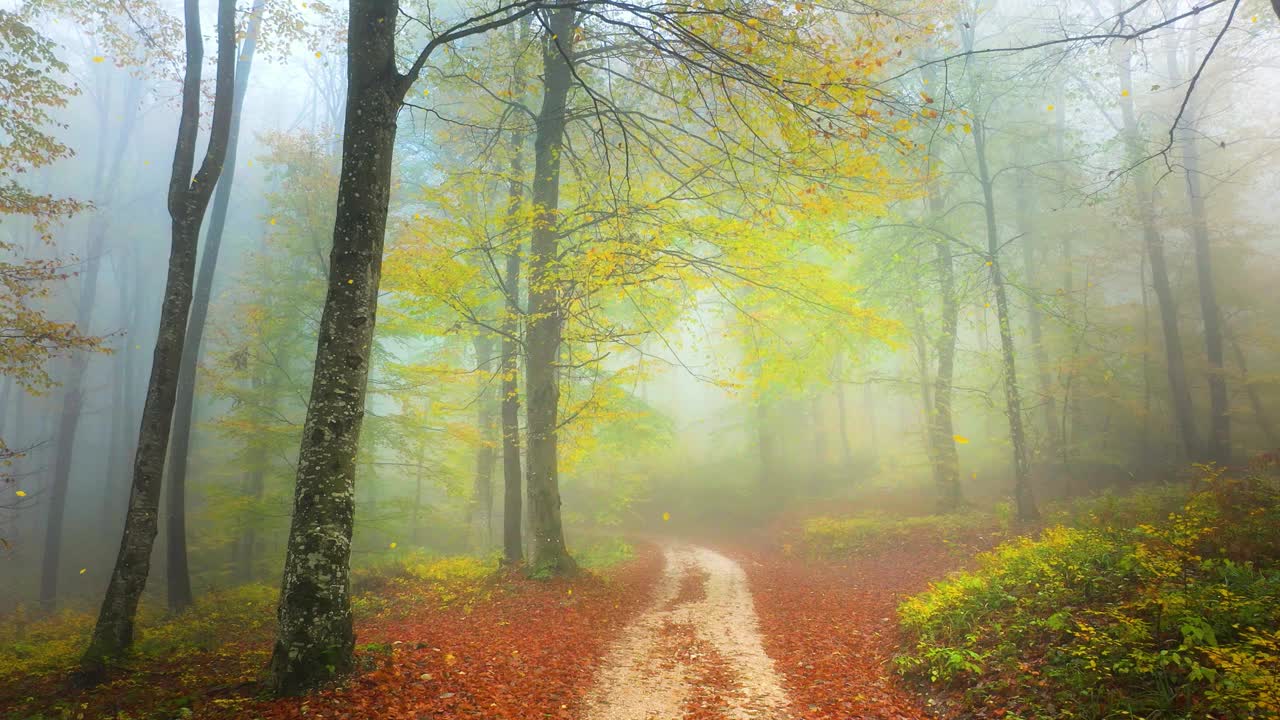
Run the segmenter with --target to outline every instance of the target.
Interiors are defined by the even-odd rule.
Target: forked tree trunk
[[[172,220],[172,245],[160,324],[139,435],[129,506],[119,552],[89,647],[82,660],[83,669],[90,675],[100,674],[104,660],[118,656],[131,645],[137,608],[148,577],[151,553],[157,531],[158,504],[176,394],[178,368],[183,352],[184,334],[191,302],[196,250],[201,222],[224,162],[231,116],[235,59],[235,0],[218,1],[218,58],[212,126],[207,150],[199,170],[192,177],[199,126],[203,43],[198,0],[185,0],[186,61],[182,108],[169,189],[168,207]]]
[[[244,40],[238,52],[225,168],[218,181],[210,214],[210,223],[206,236],[184,341],[184,352],[180,366],[171,447],[167,493],[167,587],[168,605],[171,611],[180,612],[193,602],[186,544],[185,501],[191,430],[194,412],[196,373],[208,311],[213,281],[229,207],[230,195],[235,175],[241,110],[246,92],[265,0],[255,0]]]
[[[561,346],[564,317],[563,283],[558,278],[558,213],[561,155],[564,143],[567,99],[573,78],[571,60],[575,11],[574,7],[553,9],[549,15],[543,54],[544,80],[543,104],[537,120],[532,198],[535,215],[529,263],[529,314],[527,326],[527,404],[529,521],[533,541],[531,569],[534,574],[560,574],[575,571],[576,565],[566,550],[562,526],[557,453],[559,382],[558,361]]]

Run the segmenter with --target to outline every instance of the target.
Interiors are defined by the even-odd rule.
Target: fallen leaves
[[[42,696],[41,705],[23,705],[32,714],[48,709],[83,705],[84,717],[150,717],[154,711],[183,703],[194,720],[256,718],[263,720],[339,719],[420,720],[425,718],[537,720],[576,718],[595,669],[616,632],[649,603],[662,561],[652,547],[639,547],[635,558],[602,577],[587,573],[570,580],[534,581],[514,572],[495,581],[494,591],[469,606],[460,604],[442,608],[425,593],[396,600],[384,612],[357,620],[358,665],[363,671],[341,686],[296,699],[262,700],[258,680],[269,656],[270,632],[204,650],[194,649],[174,657],[140,662],[96,690],[70,695],[60,690],[61,676],[55,675],[0,689],[0,707]]]
[[[771,551],[750,553],[750,562],[744,562],[760,622],[766,650],[785,679],[796,717],[808,720],[850,719],[921,720],[940,716],[927,699],[916,696],[892,670],[891,659],[900,645],[895,610],[900,597],[924,588],[931,579],[941,578],[958,563],[951,555],[930,546],[897,548],[838,564],[788,557]]]

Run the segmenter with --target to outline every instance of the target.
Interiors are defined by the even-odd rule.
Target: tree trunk
[[[826,429],[823,422],[822,411],[821,394],[815,394],[811,399],[810,415],[812,420],[812,433],[814,456],[814,466],[812,476],[812,491],[815,496],[819,495],[826,486],[827,448],[828,447]]]
[[[88,353],[76,352],[68,359],[69,370],[63,386],[61,407],[54,451],[54,473],[48,501],[49,514],[46,521],[40,592],[40,605],[43,611],[50,612],[55,609],[60,568],[62,531],[76,439],[84,397],[83,383],[89,360]],[[126,119],[122,121],[114,145],[107,141],[105,128],[99,133],[99,151],[94,184],[94,197],[105,208],[109,208],[114,198],[122,159],[135,123],[134,106],[141,94],[142,82],[133,80],[123,105]],[[87,245],[76,316],[76,328],[88,334],[98,299],[97,290],[108,230],[108,217],[95,218],[91,237]],[[110,113],[110,94],[108,94],[106,111]],[[107,151],[110,146],[111,158],[107,159]]]
[[[482,332],[474,340],[478,369],[482,371],[479,377],[479,395],[477,399],[477,433],[480,441],[476,451],[476,469],[469,520],[472,525],[474,546],[477,551],[486,551],[492,541],[493,491],[492,482],[496,456],[494,439],[496,428],[493,403],[494,395],[492,384],[495,378],[492,372],[494,347],[495,343],[492,337]]]
[[[278,610],[279,628],[271,662],[271,685],[278,695],[296,695],[352,671],[354,642],[349,589],[349,561],[354,509],[356,456],[363,413],[381,270],[397,115],[410,81],[395,71],[395,32],[398,9],[397,0],[353,0],[349,19],[348,90],[341,173],[326,298],[320,326],[313,381],[300,448],[292,518]]]
[[[519,429],[519,344],[518,340],[520,308],[518,303],[520,268],[519,243],[506,256],[505,294],[507,307],[502,326],[501,353],[501,399],[500,404],[504,484],[503,531],[504,563],[517,564],[523,561],[522,527],[523,507],[522,468]],[[518,159],[513,159],[511,190],[513,197],[518,200],[521,196],[518,178],[522,177]]]
[[[207,150],[199,170],[192,176],[200,118],[201,77],[203,53],[198,0],[185,0],[184,11],[187,52],[181,115],[168,196],[168,207],[172,220],[172,245],[160,324],[139,435],[128,512],[119,552],[90,644],[81,662],[88,677],[101,676],[104,660],[118,656],[131,645],[137,607],[146,583],[157,526],[159,495],[176,394],[176,383],[190,304],[199,229],[213,189],[223,166],[230,123],[235,60],[235,0],[218,0],[218,57],[212,127]]]
[[[774,446],[775,433],[772,425],[768,406],[763,398],[758,398],[755,402],[756,426],[760,465],[759,474],[759,486],[762,492],[766,497],[772,494],[774,485],[778,475],[775,465],[776,461],[776,454]]]
[[[932,431],[934,438],[934,478],[938,493],[938,510],[953,513],[961,507],[962,499],[959,476],[959,463],[953,426],[952,402],[954,365],[957,338],[959,304],[956,297],[953,254],[948,240],[942,240],[935,243],[937,254],[942,300],[942,325],[941,334],[936,344],[938,358],[935,379],[932,422]]]
[[[1207,380],[1210,403],[1210,426],[1205,458],[1224,465],[1231,462],[1230,424],[1230,407],[1225,374],[1222,323],[1213,279],[1212,258],[1204,198],[1201,192],[1199,173],[1199,161],[1196,141],[1189,131],[1184,131],[1182,140],[1184,149],[1183,160],[1192,215],[1192,225],[1200,301],[1208,366]]]
[[[88,363],[87,353],[74,353],[69,360],[69,370],[63,391],[54,451],[53,483],[50,490],[48,515],[46,520],[40,591],[40,605],[43,612],[52,612],[56,606],[60,566],[63,524],[76,436],[83,407],[83,379]],[[94,309],[102,254],[105,246],[106,224],[105,219],[96,226],[88,247],[86,260],[87,266],[83,274],[77,312],[76,325],[82,332],[88,332]]]
[[[167,591],[169,611],[180,612],[193,602],[186,545],[185,497],[197,367],[219,253],[229,207],[230,194],[235,176],[241,110],[246,92],[265,0],[255,0],[246,34],[237,56],[234,91],[224,171],[219,178],[210,214],[210,223],[206,236],[184,341],[184,352],[180,367],[170,455],[167,495]]]
[[[519,299],[521,266],[520,213],[523,204],[525,175],[523,166],[526,138],[524,132],[516,131],[510,135],[510,176],[508,180],[508,228],[512,236],[505,258],[505,274],[503,284],[505,310],[501,324],[500,409],[504,487],[503,516],[503,563],[510,565],[519,564],[524,558],[522,539],[523,492],[521,452],[519,430],[519,340],[521,309]],[[512,96],[522,96],[526,85],[523,59],[517,56],[513,65]],[[510,37],[513,47],[522,48],[526,47],[529,24],[521,23],[519,33],[513,27]]]
[[[1228,326],[1224,323],[1224,334],[1232,349],[1233,355],[1240,372],[1240,385],[1244,388],[1259,429],[1262,433],[1268,445],[1268,449],[1275,449],[1280,448],[1280,438],[1263,404],[1256,386],[1251,383],[1248,376],[1248,369],[1246,357],[1240,344]]]
[[[1015,473],[1014,491],[1016,515],[1020,524],[1027,525],[1038,522],[1039,512],[1035,502],[1028,459],[1017,374],[1009,304],[999,256],[1000,245],[993,193],[993,183],[987,162],[985,128],[982,122],[974,122],[972,128],[985,213],[987,241],[987,262],[996,298],[997,317],[1000,335],[1007,417],[1009,422]]]
[[[1143,239],[1151,271],[1152,286],[1155,292],[1163,332],[1172,407],[1185,458],[1193,461],[1201,459],[1201,451],[1193,417],[1193,408],[1178,324],[1177,312],[1169,279],[1163,241],[1156,227],[1151,181],[1145,162],[1135,169],[1135,188],[1143,229]],[[1117,45],[1113,50],[1120,75],[1123,92],[1120,104],[1125,134],[1125,142],[1129,158],[1135,161],[1143,157],[1132,93],[1132,84],[1129,53],[1125,45]]]
[[[850,472],[853,466],[853,453],[849,434],[847,402],[843,368],[843,354],[837,356],[833,389],[836,401],[839,433],[841,445],[842,476]]]
[[[530,531],[533,537],[531,569],[534,574],[557,574],[575,571],[576,565],[566,550],[561,521],[561,501],[558,484],[557,434],[559,387],[558,361],[564,318],[563,283],[556,277],[558,260],[558,212],[561,154],[564,142],[567,97],[572,81],[571,55],[575,10],[570,7],[550,11],[543,53],[544,93],[542,108],[538,117],[532,194],[535,216],[529,264],[529,314],[526,345],[528,356],[526,372],[527,381],[528,481]]]
[[[1032,179],[1029,173],[1024,173],[1022,183],[1016,196],[1016,213],[1019,232],[1022,236],[1022,259],[1028,298],[1028,324],[1034,359],[1036,365],[1041,414],[1046,434],[1045,457],[1052,462],[1060,456],[1058,445],[1060,434],[1056,397],[1049,371],[1049,364],[1043,337],[1042,314],[1038,301],[1039,289],[1036,252],[1038,239],[1031,227],[1028,203],[1028,186]]]

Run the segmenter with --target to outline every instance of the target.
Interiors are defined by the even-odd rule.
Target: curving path
[[[763,649],[758,622],[744,570],[734,560],[702,546],[672,545],[664,548],[665,566],[652,606],[624,630],[607,654],[586,699],[586,720],[677,720],[688,717],[721,717],[730,720],[787,720],[789,702],[773,662]]]

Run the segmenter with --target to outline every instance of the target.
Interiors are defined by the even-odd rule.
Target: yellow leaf
[[[105,58],[104,56],[93,56],[92,58],[92,62],[96,63],[100,63],[104,62]]]
[[[17,497],[24,497],[28,494],[25,491],[21,490],[17,490],[15,493]]]
[[[1055,107],[1053,104],[1049,104],[1048,106],[1047,104],[1047,111],[1054,111]]]
[[[963,126],[963,130],[966,134],[970,134],[972,131],[972,125],[967,123]]]
[[[1128,89],[1124,89],[1123,91],[1122,89],[1121,96],[1124,97],[1128,97],[1130,93]]]
[[[82,568],[79,570],[79,574],[81,575],[86,574],[87,570],[87,568]]]
[[[968,444],[969,440],[965,437],[961,435],[953,435],[953,439],[956,443],[961,444]]]
[[[269,223],[269,224],[273,226],[277,224],[277,219],[273,217],[274,218],[270,218]]]
[[[397,543],[396,542],[391,542],[389,545],[390,550],[391,549],[395,549],[397,547]]]
[[[670,513],[668,512],[664,512],[661,518],[665,521],[669,521],[670,519]]]
[[[316,51],[315,53],[315,57],[317,58],[321,58],[322,56],[322,52],[320,51]]]

